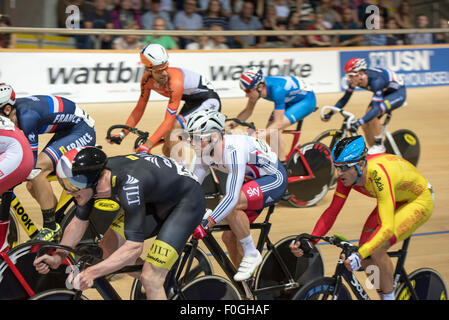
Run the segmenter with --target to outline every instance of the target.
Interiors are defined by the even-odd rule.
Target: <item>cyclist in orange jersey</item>
[[[348,270],[358,270],[361,266],[366,270],[367,266],[373,265],[378,267],[380,292],[381,298],[385,300],[394,300],[394,266],[386,251],[393,245],[407,238],[429,219],[433,211],[434,205],[434,197],[432,187],[416,168],[410,163],[402,158],[395,155],[387,154],[366,155],[367,149],[362,135],[353,137],[344,138],[337,142],[332,151],[332,156],[338,175],[337,187],[331,204],[322,214],[315,226],[312,235],[320,236],[324,235],[330,230],[343,206],[351,189],[355,189],[365,195],[377,199],[377,205],[366,221],[360,238],[358,251],[351,254],[344,262]],[[289,247],[295,256],[301,256],[303,251],[297,242]]]
[[[164,120],[157,129],[153,133],[146,144],[139,147],[138,151],[149,151],[160,139],[164,138],[165,142],[162,150],[165,156],[172,156],[179,161],[178,154],[171,155],[171,151],[174,145],[178,143],[181,131],[184,127],[187,120],[197,111],[209,109],[219,111],[221,110],[221,103],[218,95],[210,83],[204,77],[197,73],[183,68],[169,67],[168,55],[164,47],[158,44],[149,44],[140,53],[141,62],[145,65],[145,72],[141,80],[141,94],[136,106],[131,113],[126,123],[129,127],[135,127],[141,119],[145,110],[152,90],[153,90],[165,97],[169,98]],[[128,132],[125,130],[118,135],[113,136],[110,142],[120,144],[122,140]],[[179,112],[178,111],[181,101],[185,102]]]

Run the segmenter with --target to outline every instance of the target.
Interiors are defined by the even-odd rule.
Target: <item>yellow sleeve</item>
[[[369,240],[362,245],[359,249],[359,253],[363,259],[370,255],[394,235],[394,223],[395,201],[394,189],[390,175],[388,174],[383,165],[379,163],[371,170],[369,170],[367,178],[369,180],[366,182],[372,184],[377,200],[379,215],[379,225]]]

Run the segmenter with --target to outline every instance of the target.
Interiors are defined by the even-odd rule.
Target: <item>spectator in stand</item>
[[[333,2],[330,0],[322,0],[317,10],[317,12],[321,13],[323,16],[323,22],[325,26],[329,29],[337,22],[341,22],[341,17],[333,7]]]
[[[386,37],[387,45],[403,45],[405,36],[402,34],[387,34]],[[391,30],[395,30],[399,28],[398,27],[396,20],[394,18],[390,18],[387,23],[387,29]]]
[[[175,40],[171,36],[165,35],[149,35],[144,37],[144,43],[155,43],[159,44],[168,50],[175,49],[179,49],[179,48]],[[153,30],[167,30],[166,25],[166,20],[161,17],[157,16],[154,20],[154,23],[152,27]]]
[[[413,33],[407,35],[407,40],[408,44],[417,45],[424,45],[433,44],[433,35],[430,33]],[[427,15],[421,14],[417,16],[417,28],[419,29],[423,29],[427,28],[429,23]]]
[[[272,1],[274,6],[276,15],[278,18],[278,20],[287,20],[289,16],[290,10],[286,0],[274,0]],[[265,10],[265,17],[266,15],[266,8]]]
[[[120,0],[119,3],[114,10],[112,10],[113,23],[115,29],[123,29],[125,26],[137,24],[140,30],[142,28],[142,24],[140,12],[137,10],[133,9],[133,4],[131,0]]]
[[[265,30],[276,30],[274,31],[285,30],[287,29],[286,23],[282,23],[283,21],[277,16],[277,12],[274,5],[267,5],[265,12],[265,16],[262,20],[263,28]],[[261,36],[261,43],[264,43],[264,47],[269,48],[276,48],[285,47],[288,39],[284,36]]]
[[[413,16],[412,9],[410,3],[406,0],[402,0],[399,5],[394,16],[395,20],[399,27],[400,28],[405,29],[414,27],[413,26]]]
[[[16,42],[16,38],[15,34],[9,33],[0,33],[0,48],[15,48]],[[10,27],[11,25],[11,21],[9,17],[10,16],[0,14],[0,27]]]
[[[314,47],[330,47],[331,45],[331,37],[327,35],[309,35],[311,36],[307,36],[307,41],[309,46]],[[316,13],[315,15],[314,24],[311,26],[307,27],[307,30],[327,30],[329,29],[327,25],[325,24],[324,17],[322,13]]]
[[[290,15],[288,19],[287,28],[287,30],[298,30],[300,29],[300,25],[299,25],[301,17],[300,13],[296,11],[290,11]],[[303,36],[295,35],[296,36],[291,36],[289,40],[289,47],[296,48],[305,46],[305,39]]]
[[[197,41],[190,43],[186,46],[186,49],[191,50],[212,50],[229,49],[229,48],[226,44],[226,38],[223,36],[200,36]],[[223,31],[222,27],[218,25],[212,25],[211,28],[205,30],[219,31]]]
[[[380,16],[382,17],[384,22],[388,22],[389,20],[389,14],[388,10],[387,5],[384,0],[378,0],[376,5],[379,9]]]
[[[84,28],[91,29],[113,29],[114,25],[113,25],[111,12],[107,8],[107,0],[94,0],[94,7],[87,11],[84,16]],[[94,48],[95,37],[99,37],[101,41],[99,49],[112,49],[112,35],[102,35],[100,36],[89,36],[90,47]]]
[[[113,48],[117,50],[140,50],[144,47],[143,46],[141,42],[141,37],[137,35],[127,35],[123,36],[120,36],[113,40]],[[129,30],[135,30],[140,28],[137,24],[130,24],[124,27],[124,29]]]
[[[174,17],[174,25],[177,30],[199,30],[203,28],[202,16],[196,13],[197,9],[197,5],[196,0],[186,0],[184,3],[184,10],[177,12]],[[194,41],[194,38],[191,36],[183,36],[185,37],[180,37],[179,42],[181,48],[185,48],[187,44],[188,44]]]
[[[244,1],[240,14],[232,16],[229,22],[230,30],[262,30],[263,26],[259,19],[254,15],[254,4],[249,1]],[[234,48],[246,48],[250,47],[263,46],[262,42],[258,44],[255,36],[235,36],[231,38],[233,39],[232,46]]]
[[[203,23],[203,27],[206,28],[211,28],[212,25],[218,25],[222,27],[224,31],[225,30],[229,29],[229,19],[224,15],[224,11],[222,9],[222,5],[220,1],[218,0],[210,0],[208,5],[207,10],[203,16],[202,15]]]
[[[347,7],[343,9],[342,22],[338,22],[334,25],[332,29],[337,30],[356,30],[361,28],[353,19],[353,10]],[[334,46],[358,46],[363,39],[363,35],[336,35],[332,40]]]
[[[364,36],[363,45],[366,46],[383,46],[387,45],[387,36],[384,34],[368,34]],[[378,15],[374,19],[378,20],[377,21],[373,23],[378,24],[379,29],[384,29],[384,21],[382,16]]]
[[[434,44],[442,44],[449,43],[449,21],[445,19],[439,19],[438,26],[436,26],[442,29],[447,29],[448,33],[440,33],[434,34]]]
[[[150,30],[153,28],[155,18],[158,17],[163,18],[165,22],[165,28],[168,30],[174,30],[174,27],[170,17],[169,13],[161,10],[161,0],[150,0],[149,4],[148,2],[149,7],[149,11],[142,15],[142,21],[143,29]]]
[[[372,12],[368,10],[368,12],[367,13],[367,9],[371,4],[372,6],[371,0],[364,0],[358,5],[356,10],[357,12],[357,14],[358,22],[362,29],[368,29],[367,24],[367,20],[372,14]]]
[[[218,16],[228,18],[228,19],[232,16],[231,1],[229,0],[199,0],[199,10],[202,14],[204,16],[208,16],[210,11],[212,2],[218,2],[218,5],[220,9],[218,12]],[[216,8],[216,4],[214,4],[214,8],[212,8],[213,9],[215,13]],[[209,29],[212,24],[207,25],[209,26],[203,25]],[[204,25],[204,20],[203,23]]]
[[[357,12],[353,7],[350,0],[340,0],[339,5],[334,5],[334,10],[339,14],[340,18],[340,20],[336,22],[341,22],[342,20],[343,12],[345,8],[350,8],[351,11],[353,16],[353,21],[358,21]]]

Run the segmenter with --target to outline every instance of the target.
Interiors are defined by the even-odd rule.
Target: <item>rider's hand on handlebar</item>
[[[334,111],[329,111],[328,113],[324,114],[322,118],[320,119],[325,122],[326,122],[330,120],[334,113]]]
[[[37,272],[41,274],[45,274],[49,273],[50,269],[56,269],[59,267],[63,260],[63,259],[59,254],[51,255],[46,254],[44,255],[36,258],[33,263]]]
[[[226,129],[231,129],[231,130],[237,127],[239,125],[234,121],[232,121],[228,123],[226,127]]]
[[[344,262],[345,267],[350,271],[356,271],[360,269],[361,267],[361,263],[362,259],[359,253],[358,252],[352,252],[346,260],[343,253],[342,255],[342,259],[345,259]]]
[[[150,152],[150,148],[149,146],[145,144],[141,144],[136,150],[136,153],[146,152],[147,153],[152,153]]]
[[[105,139],[111,144],[115,144],[113,143],[120,145],[126,135],[122,130],[119,134],[111,134],[111,138],[109,139]]]
[[[291,253],[297,257],[301,257],[304,255],[309,255],[313,249],[314,246],[309,240],[305,239],[301,239],[301,241],[299,241],[293,240],[289,246]]]
[[[360,119],[357,120],[351,123],[349,130],[354,133],[356,133],[361,124]]]

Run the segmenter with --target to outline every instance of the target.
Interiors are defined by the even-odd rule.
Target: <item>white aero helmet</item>
[[[10,85],[4,83],[0,83],[0,109],[4,107],[5,105],[9,104],[13,106],[15,105],[15,93],[13,89]]]
[[[149,44],[144,47],[140,54],[141,61],[147,68],[154,69],[164,69],[168,67],[168,55],[164,47],[159,44]]]
[[[226,116],[219,112],[214,110],[202,110],[195,113],[190,118],[187,122],[186,127],[187,132],[191,135],[210,136],[215,130],[220,132],[225,129],[225,122]]]

